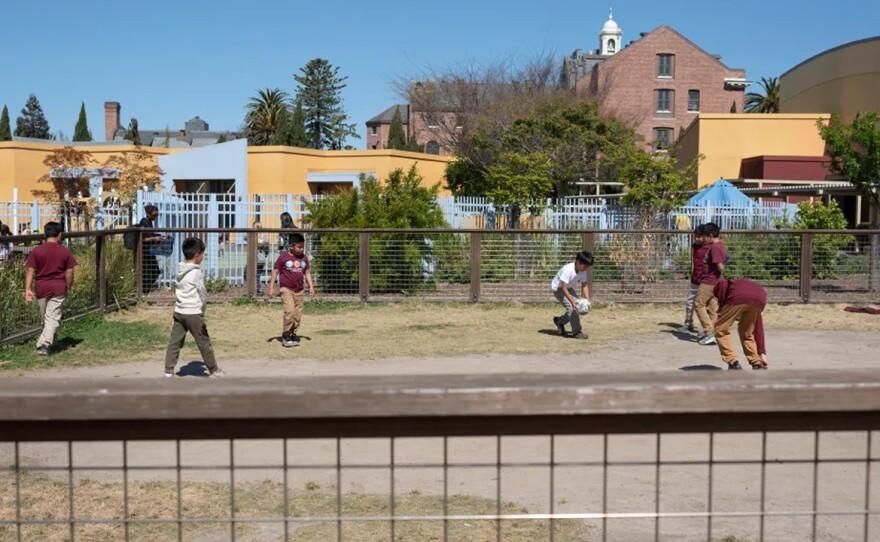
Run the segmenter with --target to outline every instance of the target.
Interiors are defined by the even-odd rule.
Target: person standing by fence
[[[152,230],[155,226],[155,221],[159,215],[159,211],[157,207],[153,205],[147,205],[144,207],[145,215],[139,223],[139,227],[144,230],[143,235],[142,258],[142,278],[144,294],[154,289],[160,274],[160,269],[156,255],[153,252],[153,248],[159,244],[165,238]]]
[[[25,298],[27,302],[38,301],[43,322],[43,329],[37,343],[37,351],[39,355],[48,356],[55,341],[55,335],[62,319],[62,307],[74,283],[74,268],[78,263],[68,248],[60,244],[62,228],[58,222],[48,222],[44,228],[46,242],[34,249],[28,257],[25,284]],[[33,287],[36,277],[36,293]]]
[[[726,259],[726,250],[723,242],[720,238],[720,228],[715,224],[710,222],[703,225],[704,239],[709,248],[705,257],[706,264],[695,299],[694,308],[704,330],[704,335],[700,340],[700,344],[705,345],[716,344],[715,333],[715,324],[718,318],[718,301],[714,295],[714,287],[723,277],[723,272]]]

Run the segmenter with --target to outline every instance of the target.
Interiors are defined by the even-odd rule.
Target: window
[[[654,128],[654,146],[655,150],[664,150],[668,149],[671,143],[672,137],[672,132],[673,132],[671,128]]]
[[[673,99],[674,94],[672,90],[666,89],[660,89],[655,91],[656,101],[656,107],[655,111],[659,113],[672,113]]]
[[[658,61],[657,74],[658,77],[673,77],[674,63],[674,55],[670,54],[657,54]]]
[[[426,124],[428,128],[438,128],[439,126],[439,122],[435,115],[427,115],[426,120]]]
[[[374,126],[371,126],[371,135],[377,135],[378,131],[378,127],[376,125],[372,125]]]
[[[688,112],[696,112],[700,111],[700,90],[688,90]]]
[[[610,53],[614,53],[615,51],[616,44],[614,39],[610,39],[608,42],[607,51]]]
[[[432,140],[427,143],[425,152],[428,154],[439,155],[440,153],[440,147],[437,142]]]

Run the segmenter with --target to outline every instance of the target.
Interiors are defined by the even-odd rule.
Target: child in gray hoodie
[[[175,293],[176,298],[172,329],[165,359],[165,377],[173,377],[178,358],[188,332],[194,337],[210,377],[222,377],[226,374],[218,367],[206,325],[204,316],[207,300],[207,293],[200,265],[204,257],[205,245],[199,238],[187,238],[181,246],[186,261],[179,263]]]

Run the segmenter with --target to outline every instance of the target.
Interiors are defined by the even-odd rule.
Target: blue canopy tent
[[[742,208],[757,207],[758,203],[753,200],[733,186],[731,183],[722,179],[705,188],[688,200],[687,206],[704,206],[709,205],[713,207],[733,207]]]

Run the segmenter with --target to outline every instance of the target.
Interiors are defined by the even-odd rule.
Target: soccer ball
[[[585,299],[577,299],[577,310],[580,315],[586,315],[590,312],[591,308],[591,302]]]

